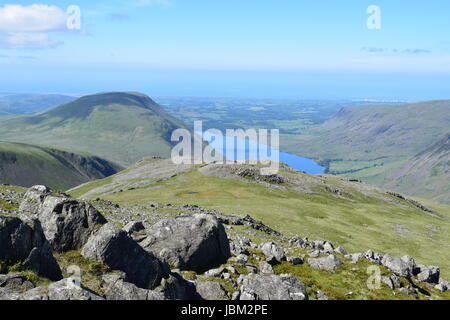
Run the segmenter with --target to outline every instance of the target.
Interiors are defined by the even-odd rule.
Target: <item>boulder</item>
[[[189,270],[200,272],[207,270],[226,262],[230,255],[230,250],[229,241],[222,224],[213,215],[199,214],[198,215],[181,217],[170,219],[161,220],[147,230],[147,238],[140,243],[143,248],[155,255],[172,266],[181,270]]]
[[[26,217],[34,219],[38,219],[41,223],[45,236],[50,243],[54,251],[61,252],[80,249],[85,244],[87,240],[99,227],[107,222],[105,218],[92,206],[88,203],[84,201],[79,201],[64,195],[55,195],[47,188],[41,186],[37,186],[31,188],[27,191],[19,209],[21,217]]]
[[[338,246],[335,250],[334,248],[334,252],[338,253],[339,254],[344,255],[344,256],[348,254],[348,253],[344,248],[339,246],[339,248]]]
[[[337,257],[334,255],[329,255],[329,256],[321,258],[312,258],[308,259],[308,262],[312,268],[317,269],[329,271],[333,271],[339,266],[343,264],[341,260]]]
[[[17,300],[104,300],[104,298],[88,289],[83,287],[81,287],[69,282],[69,279],[64,279],[57,282],[53,283],[48,286],[38,287],[30,290],[21,294],[17,298]]]
[[[14,292],[21,292],[29,290],[35,287],[34,286],[34,285],[23,276],[22,274],[18,273],[9,273],[11,274],[0,275],[0,288],[2,288],[10,290]]]
[[[401,258],[395,257],[388,254],[385,254],[381,260],[381,264],[387,268],[396,275],[405,277],[410,278],[413,274],[413,272],[416,267],[414,260],[410,256],[405,256]]]
[[[375,252],[371,250],[369,250],[363,254],[363,257],[373,263],[377,264],[381,264],[382,258],[383,260],[383,255]]]
[[[110,274],[104,275],[102,279],[103,281],[102,285],[105,290],[105,296],[107,300],[197,300],[199,297],[195,290],[195,286],[191,283],[183,279],[180,275],[172,273],[162,280],[159,286],[151,290],[140,288],[133,284],[125,281],[126,277],[126,274],[121,272],[116,272]]]
[[[415,272],[417,272],[417,280],[420,282],[425,282],[437,284],[439,283],[440,273],[440,268],[435,266],[419,266]]]
[[[264,275],[250,274],[242,277],[240,289],[240,300],[307,300],[308,298],[305,285],[296,278],[290,275]]]
[[[268,262],[263,261],[259,263],[259,269],[261,274],[274,274],[274,271],[272,267]]]
[[[52,254],[50,245],[45,237],[40,224],[38,220],[31,220],[25,222],[18,218],[12,217],[6,217],[0,216],[0,260],[12,264],[21,262],[21,269],[34,271],[39,275],[54,281],[60,280],[62,276],[60,268]]]
[[[365,256],[361,253],[356,253],[348,255],[346,257],[351,259],[351,262],[349,263],[355,264],[359,262],[359,260],[360,260]]]
[[[203,282],[197,282],[196,285],[196,289],[201,298],[205,300],[229,300],[227,293],[223,287],[217,282],[211,281],[205,281]]]
[[[335,249],[333,245],[329,242],[325,242],[323,246],[323,252],[327,253],[330,254],[328,253],[333,253]]]
[[[152,289],[158,286],[163,278],[167,273],[167,267],[161,261],[138,245],[126,232],[113,224],[109,223],[99,229],[97,233],[90,237],[83,249],[82,254],[85,258],[101,262],[105,264],[113,270],[118,270],[123,271],[126,275],[125,281],[130,282],[141,288],[148,289]]]
[[[442,292],[446,292],[444,291],[450,290],[450,286],[449,282],[441,278],[440,277],[439,282],[435,287],[436,289],[441,291]]]
[[[268,242],[261,245],[261,250],[264,255],[265,255],[266,259],[266,261],[272,264],[275,263],[281,262],[286,259],[285,253],[284,252],[276,243],[272,242]]]
[[[303,264],[304,261],[303,258],[297,257],[288,257],[287,256],[286,261],[292,263],[290,264],[296,265]]]

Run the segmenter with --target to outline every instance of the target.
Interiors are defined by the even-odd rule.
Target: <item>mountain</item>
[[[419,263],[441,266],[442,273],[446,276],[450,276],[450,252],[448,248],[450,241],[450,207],[430,202],[422,204],[400,195],[361,183],[330,175],[310,175],[282,166],[277,176],[260,176],[258,168],[246,165],[226,165],[210,164],[205,166],[175,165],[169,160],[146,159],[132,167],[109,178],[87,183],[68,191],[72,196],[87,199],[95,199],[99,198],[117,203],[122,207],[134,207],[139,213],[139,219],[149,219],[154,224],[162,212],[179,215],[184,211],[195,211],[197,206],[210,212],[219,211],[225,214],[247,214],[289,237],[298,236],[330,241],[352,252],[364,252],[369,249],[401,256],[407,254],[416,258]],[[109,219],[116,218],[113,213]]]
[[[65,190],[85,182],[106,177],[116,173],[122,169],[120,166],[92,155],[67,151],[58,149],[20,143],[0,142],[0,183],[17,185],[27,187],[34,185],[47,185],[60,190]]]
[[[403,190],[407,193],[416,196],[433,199],[439,201],[450,204],[450,134],[447,134],[442,140],[421,152],[390,173],[387,178],[392,180],[391,186],[396,189]]]
[[[185,125],[182,122],[167,114],[162,108],[146,95],[130,92],[111,92],[85,96],[40,114],[0,118],[0,134],[2,140],[49,145],[89,152],[104,158],[126,166],[134,163],[145,156],[169,156],[172,146],[170,139],[172,131]]]
[[[75,98],[71,96],[54,94],[41,95],[29,94],[12,94],[10,95],[0,96],[0,114],[29,114],[41,112],[52,108],[57,106],[74,100]]]
[[[402,105],[380,106],[344,107],[334,116],[319,127],[310,141],[315,145],[298,144],[298,147],[302,147],[302,151],[320,158],[329,159],[340,158],[348,160],[371,160],[379,157],[412,156],[423,150],[443,137],[448,131],[450,120],[450,99],[441,101],[433,101]]]
[[[448,133],[450,121],[450,100],[443,100],[391,106],[351,107],[342,108],[338,113],[315,130],[309,135],[299,136],[295,143],[291,143],[285,150],[317,159],[328,168],[328,173],[341,175],[398,191],[440,200],[450,199],[450,195],[448,191],[448,175],[436,175],[437,169],[429,171],[424,167],[424,171],[419,175],[415,173],[409,176],[420,176],[420,180],[408,180],[406,170],[412,163],[418,161],[415,156],[438,142]],[[430,189],[426,184],[432,180],[434,186]],[[441,165],[448,168],[448,163],[442,162]],[[416,164],[413,166],[420,170],[420,166]]]

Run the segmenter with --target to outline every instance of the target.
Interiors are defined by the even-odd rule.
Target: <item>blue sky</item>
[[[450,2],[446,0],[414,1],[398,0],[348,0],[344,1],[326,0],[214,0],[145,0],[73,1],[41,1],[0,2],[0,91],[23,92],[58,92],[79,94],[115,90],[137,90],[153,95],[188,96],[213,96],[311,98],[368,98],[418,100],[450,98]],[[67,30],[63,24],[64,13],[69,5],[77,5],[81,11],[81,30]],[[377,5],[381,10],[381,30],[368,30],[366,23],[369,16],[366,11],[370,5]],[[13,12],[14,21],[2,21],[2,9],[4,14]],[[39,7],[28,7],[37,4],[47,5]]]

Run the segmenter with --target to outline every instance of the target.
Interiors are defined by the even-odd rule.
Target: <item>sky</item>
[[[413,0],[348,0],[344,1],[328,0],[172,0],[46,1],[38,2],[34,1],[0,2],[0,92],[25,92],[85,94],[106,91],[139,91],[155,96],[182,96],[335,99],[392,99],[409,100],[450,99],[450,0],[417,1]]]

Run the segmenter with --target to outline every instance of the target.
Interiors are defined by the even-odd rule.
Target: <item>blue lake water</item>
[[[263,158],[275,160],[272,154],[272,147],[252,141],[238,139],[235,137],[222,136],[222,139],[212,139],[210,135],[206,132],[203,135],[203,140],[207,142],[212,148],[223,155],[226,155],[226,159],[239,160],[243,160]],[[291,167],[291,168],[311,174],[324,174],[325,168],[317,164],[314,160],[293,154],[283,152],[279,152],[279,161],[284,163]],[[257,150],[255,155],[254,151],[250,156],[250,146],[251,142],[253,145],[251,150]],[[261,156],[262,153],[267,156]],[[245,144],[244,150],[242,148]]]

